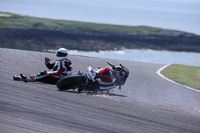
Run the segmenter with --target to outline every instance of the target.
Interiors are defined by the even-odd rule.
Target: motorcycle
[[[129,71],[124,65],[123,67],[120,63],[120,66],[115,66],[108,62],[107,63],[111,66],[104,68],[92,69],[90,65],[87,69],[87,73],[81,73],[81,72],[73,74],[69,76],[66,76],[58,81],[57,83],[57,87],[60,91],[72,89],[78,89],[78,92],[85,92],[89,91],[90,92],[105,91],[109,92],[109,90],[110,90],[117,87],[121,90],[121,86],[124,85],[129,75]],[[108,78],[109,80],[109,81],[104,79]]]

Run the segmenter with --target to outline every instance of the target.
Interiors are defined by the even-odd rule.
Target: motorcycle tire
[[[78,88],[81,82],[82,77],[79,75],[70,75],[72,76],[67,76],[61,79],[57,82],[57,88],[62,91],[65,90],[74,89]]]

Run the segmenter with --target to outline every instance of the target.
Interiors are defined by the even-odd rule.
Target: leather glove
[[[47,73],[47,71],[43,70],[45,71],[40,72],[40,75],[46,75]]]
[[[51,60],[47,57],[45,57],[45,63],[49,63],[50,61]]]

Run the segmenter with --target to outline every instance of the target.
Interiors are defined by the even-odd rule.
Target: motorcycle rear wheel
[[[79,87],[81,83],[81,79],[82,79],[81,75],[73,75],[71,76],[67,76],[61,79],[57,82],[57,88],[62,91],[64,90],[75,89]]]

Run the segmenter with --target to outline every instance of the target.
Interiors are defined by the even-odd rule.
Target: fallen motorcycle
[[[91,91],[95,92],[96,91],[108,91],[117,87],[121,90],[121,86],[124,85],[129,75],[129,70],[124,66],[120,64],[119,66],[115,66],[108,62],[107,63],[111,66],[104,68],[92,69],[90,65],[87,69],[87,73],[81,73],[81,72],[73,74],[69,76],[67,76],[61,79],[57,82],[57,88],[62,91],[65,90],[73,89],[78,89],[78,92],[82,92]]]

